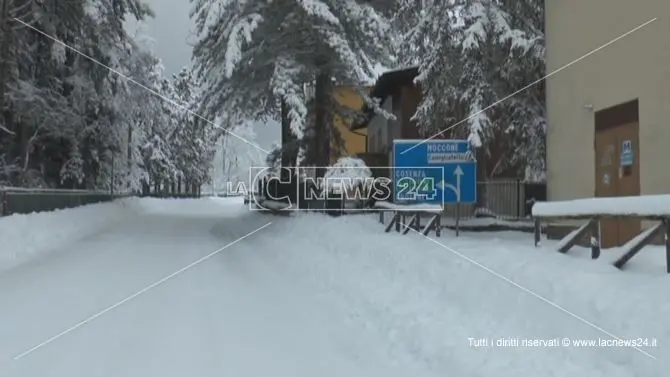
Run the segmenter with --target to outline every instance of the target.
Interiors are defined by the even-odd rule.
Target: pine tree
[[[278,1],[249,0],[244,2],[205,0],[193,0],[195,7],[194,13],[201,39],[194,49],[194,56],[198,70],[206,85],[203,101],[203,111],[210,116],[223,113],[228,114],[227,124],[231,125],[244,119],[280,118],[279,112],[283,103],[285,120],[297,139],[308,142],[311,151],[307,151],[308,164],[325,166],[329,163],[333,104],[332,97],[334,84],[357,84],[367,77],[374,75],[374,63],[387,60],[389,56],[389,26],[385,19],[364,1],[319,0],[303,1],[296,0]],[[312,84],[315,89],[313,125],[306,127],[308,109],[303,89],[305,84]],[[212,13],[220,16],[211,20]]]
[[[81,0],[59,1],[1,0],[0,8],[0,181],[14,185],[110,189],[112,184],[124,189],[137,188],[143,179],[147,181],[149,173],[157,173],[143,158],[142,151],[156,139],[163,110],[162,100],[117,74],[121,73],[144,86],[158,90],[162,75],[158,70],[159,62],[153,55],[134,41],[125,31],[122,23],[130,16],[140,20],[152,14],[149,8],[139,0]],[[165,161],[164,165],[170,165],[173,161]]]
[[[121,136],[119,158],[116,159],[118,176],[119,189],[126,190],[142,190],[146,193],[149,189],[150,179],[143,153],[143,148],[147,143],[153,121],[164,116],[164,99],[148,91],[147,88],[160,94],[163,70],[160,60],[151,53],[143,38],[137,38],[137,43],[128,44],[121,58],[127,63],[123,73],[134,82],[120,79],[115,102],[121,111],[118,118],[117,129]]]
[[[403,32],[401,53],[405,64],[418,63],[420,68],[418,82],[422,88],[423,99],[415,116],[425,135],[431,136],[448,128],[451,136],[468,138],[475,147],[480,148],[480,155],[487,155],[493,143],[506,146],[507,153],[492,165],[485,167],[485,179],[494,176],[505,169],[517,166],[529,172],[542,172],[544,168],[544,145],[545,123],[543,85],[539,85],[509,96],[525,86],[542,78],[544,74],[543,2],[539,0],[502,1],[498,0],[454,0],[446,1],[424,0],[412,7],[405,0],[396,18]]]
[[[171,83],[173,99],[183,106],[171,109],[173,126],[173,130],[170,136],[170,141],[175,154],[174,159],[179,179],[183,179],[189,187],[199,187],[203,184],[210,183],[210,165],[215,153],[215,144],[221,133],[211,123],[205,122],[193,115],[200,98],[197,90],[198,84],[189,68],[185,67],[180,73],[174,75]]]

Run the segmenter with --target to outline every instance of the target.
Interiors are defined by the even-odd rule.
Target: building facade
[[[350,122],[335,114],[334,125],[338,131],[343,141],[343,146],[339,149],[333,146],[331,159],[331,163],[336,162],[339,157],[343,157],[350,156],[354,157],[365,152],[366,148],[366,130],[351,131]],[[358,111],[363,104],[363,100],[355,88],[343,86],[339,86],[334,89],[334,100],[352,112]]]
[[[332,164],[336,162],[339,157],[356,156],[360,154],[365,153],[367,140],[367,129],[356,130],[352,130],[348,120],[344,119],[338,115],[334,115],[333,123],[343,141],[342,145],[339,148],[335,143],[331,143],[331,152],[330,163]],[[341,85],[336,85],[333,90],[333,100],[344,107],[356,113],[363,105],[363,100],[358,93],[357,88]],[[311,102],[314,98],[314,89],[313,85],[305,85],[304,89],[305,93],[306,102]]]
[[[370,92],[370,96],[378,100],[382,109],[393,115],[396,119],[389,119],[375,113],[366,107],[362,107],[363,114],[359,121],[352,125],[354,131],[367,130],[367,138],[366,153],[383,155],[387,165],[392,162],[392,153],[393,139],[421,139],[415,121],[411,120],[421,99],[421,90],[412,82],[418,74],[418,67],[409,68],[389,71],[380,76]]]
[[[547,73],[551,75],[546,81],[548,126],[547,137],[547,197],[551,201],[593,197],[620,196],[670,193],[670,173],[667,169],[670,157],[670,23],[670,0],[648,0],[637,2],[625,0],[546,0],[546,27]],[[617,221],[605,224],[603,246],[624,243],[640,231],[640,222]]]

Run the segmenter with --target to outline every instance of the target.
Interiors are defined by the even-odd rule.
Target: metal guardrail
[[[123,197],[131,196],[133,194],[127,193],[116,193],[112,194],[107,191],[95,191],[68,189],[41,189],[6,187],[0,187],[0,216],[6,216],[14,214],[24,214],[36,212],[51,211],[59,209],[72,208],[84,205],[106,202]]]

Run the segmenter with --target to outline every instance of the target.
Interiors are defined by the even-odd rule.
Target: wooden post
[[[460,232],[460,203],[457,203],[456,205],[455,224],[456,237],[458,237]]]
[[[560,246],[558,250],[561,253],[566,253],[576,244],[578,240],[583,239],[584,236],[592,234],[590,232],[593,223],[597,219],[592,219],[585,223],[576,230],[571,233],[567,235],[561,240],[559,244]]]
[[[434,230],[435,225],[438,220],[438,217],[434,215],[433,215],[428,223],[424,229],[422,233],[425,236],[427,236],[430,232],[433,228]]]
[[[670,274],[670,218],[666,218],[662,221],[664,222],[665,232],[665,238],[666,258],[666,272]]]
[[[398,211],[393,211],[391,220],[387,227],[385,228],[385,232],[390,232],[393,227],[394,223],[395,224],[397,228],[397,224],[399,220],[399,215]]]
[[[419,213],[417,212],[410,217],[409,223],[403,222],[403,224],[405,228],[403,232],[403,234],[406,234],[411,230],[415,229],[415,226],[416,220],[419,215]]]
[[[601,249],[600,220],[594,219],[591,225],[591,242],[592,259],[598,259],[600,255]]]
[[[0,189],[0,216],[5,216],[9,214],[9,209],[7,206],[7,193],[4,189]]]
[[[622,269],[624,265],[646,246],[653,238],[662,234],[667,234],[667,225],[664,219],[651,228],[642,232],[623,246],[622,248],[628,251],[613,263],[616,268]],[[666,242],[666,259],[668,254],[667,243],[667,239]]]
[[[541,238],[541,222],[539,218],[535,218],[534,221],[534,235],[535,247],[536,247],[540,244]]]

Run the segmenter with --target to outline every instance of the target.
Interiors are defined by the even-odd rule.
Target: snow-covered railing
[[[624,218],[628,217],[653,220],[670,217],[670,195],[645,195],[639,196],[596,198],[576,199],[572,200],[549,202],[538,202],[533,205],[532,210],[533,217],[551,218],[558,219],[586,219],[595,216],[613,218]]]
[[[431,230],[435,231],[436,236],[440,237],[441,231],[441,216],[444,210],[442,206],[426,204],[409,204],[405,205],[379,201],[374,204],[374,208],[379,210],[379,222],[385,224],[385,212],[392,212],[392,219],[386,227],[385,232],[389,233],[394,226],[397,233],[403,230],[403,234],[407,234],[411,229],[424,235],[428,235]],[[422,227],[421,222],[421,217],[426,214],[430,216],[430,219],[426,225]]]
[[[98,190],[64,189],[32,188],[28,188],[0,186],[0,216],[5,216],[17,213],[25,213],[49,211],[108,201],[117,198],[131,195],[131,193],[123,193]]]
[[[666,258],[666,270],[670,274],[670,195],[643,195],[639,196],[597,198],[580,199],[550,202],[537,202],[532,209],[532,214],[535,221],[535,246],[539,244],[541,236],[542,222],[561,220],[587,220],[584,224],[567,235],[560,241],[558,251],[564,254],[581,239],[588,236],[592,252],[592,258],[596,259],[600,256],[602,228],[600,220],[613,219],[630,219],[656,221],[657,224],[641,232],[621,247],[624,253],[612,264],[620,269],[641,250],[655,239],[661,237],[665,238]]]
[[[8,192],[30,194],[60,194],[65,195],[69,194],[74,195],[93,195],[110,194],[109,190],[95,190],[73,189],[61,189],[39,188],[27,188],[4,186],[0,186],[0,192]]]

